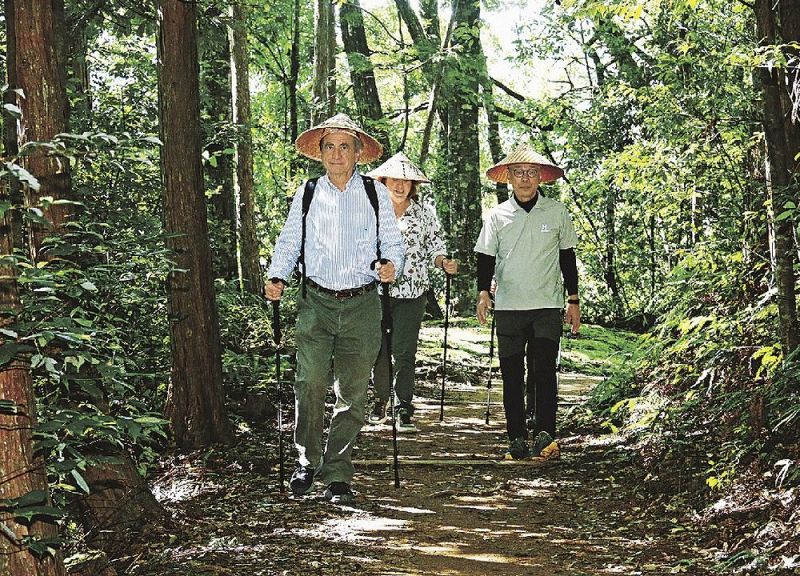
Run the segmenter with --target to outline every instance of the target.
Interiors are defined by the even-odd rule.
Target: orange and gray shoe
[[[560,449],[557,443],[547,431],[541,431],[534,440],[531,453],[531,456],[546,459],[555,459],[560,457]]]

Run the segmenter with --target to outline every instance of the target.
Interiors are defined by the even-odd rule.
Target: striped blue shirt
[[[334,290],[350,289],[376,281],[378,276],[370,267],[377,254],[375,213],[367,195],[361,176],[356,170],[343,191],[335,187],[326,175],[318,179],[306,219],[306,233],[305,250],[306,276],[322,286]],[[296,192],[284,227],[276,243],[268,277],[289,280],[300,255],[302,226],[302,201],[305,185],[301,185]],[[375,185],[379,203],[381,257],[393,262],[398,275],[402,271],[406,247],[398,226],[387,188],[376,180]]]

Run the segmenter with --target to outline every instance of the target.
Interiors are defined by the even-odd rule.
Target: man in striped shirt
[[[296,496],[311,492],[315,477],[326,484],[325,499],[342,503],[352,501],[351,481],[354,473],[351,457],[353,446],[364,420],[369,377],[381,344],[381,308],[375,283],[395,281],[395,271],[403,266],[405,246],[395,218],[387,189],[379,182],[374,183],[378,201],[377,215],[368,197],[365,182],[356,167],[358,163],[369,163],[381,157],[383,147],[344,114],[339,114],[300,135],[296,142],[297,149],[307,157],[321,161],[327,173],[317,180],[307,215],[304,254],[306,294],[298,299],[296,328],[297,368],[295,383],[295,441],[299,461],[290,481],[290,489]],[[300,256],[302,240],[302,203],[305,187],[301,185],[294,198],[287,220],[275,246],[270,269],[265,290],[268,300],[278,300]],[[324,450],[322,444],[326,390],[331,383],[337,398]],[[379,248],[384,263],[375,260]]]

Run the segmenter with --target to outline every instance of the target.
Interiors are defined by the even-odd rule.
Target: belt
[[[364,294],[376,288],[377,283],[373,282],[359,287],[349,289],[335,290],[329,289],[322,286],[309,278],[305,281],[314,289],[319,292],[333,297],[337,299],[346,299]]]

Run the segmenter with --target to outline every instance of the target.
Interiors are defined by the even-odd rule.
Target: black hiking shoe
[[[560,448],[549,433],[545,431],[541,431],[536,437],[533,443],[532,456],[547,459],[554,459],[560,457]]]
[[[368,417],[368,424],[381,424],[387,421],[387,402],[380,400],[376,400],[372,410]]]
[[[417,431],[416,426],[412,423],[411,419],[411,415],[409,410],[405,408],[400,408],[397,413],[397,420],[396,424],[398,432],[408,433],[412,433]]]
[[[509,459],[520,460],[528,457],[530,453],[526,439],[517,436],[510,444],[509,450],[504,459]]]
[[[326,500],[330,501],[331,503],[344,504],[352,503],[355,499],[355,497],[348,483],[344,482],[331,482],[327,488],[324,495]]]
[[[290,480],[289,485],[291,490],[294,495],[298,496],[306,494],[311,491],[313,485],[315,469],[308,466],[298,466],[294,471]]]

